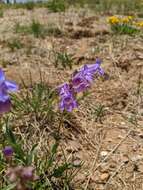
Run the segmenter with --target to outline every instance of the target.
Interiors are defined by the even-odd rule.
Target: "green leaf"
[[[8,185],[8,186],[3,188],[2,190],[11,190],[15,188],[16,186],[16,184],[12,184]]]
[[[49,160],[48,163],[48,167],[47,165],[48,168],[51,167],[54,160],[55,155],[57,151],[57,149],[59,145],[59,144],[56,140],[56,142],[53,146],[51,151],[51,155]]]
[[[15,136],[11,129],[11,128],[8,127],[8,123],[7,122],[6,129],[6,134],[7,140],[12,147],[13,147],[16,154],[17,158],[21,160],[25,163],[25,157],[24,159],[25,155],[25,154],[21,147],[21,145],[17,143]]]
[[[21,147],[21,145],[16,143],[17,144],[12,144],[12,148],[13,147],[17,157],[19,159],[25,163],[25,154]]]
[[[62,176],[64,172],[72,167],[72,165],[67,163],[63,164],[63,165],[58,167],[58,168],[54,170],[53,175],[53,176],[57,178]]]
[[[38,144],[34,144],[30,152],[27,156],[26,161],[27,165],[31,165],[32,164],[32,160],[35,152],[35,148],[39,145]]]

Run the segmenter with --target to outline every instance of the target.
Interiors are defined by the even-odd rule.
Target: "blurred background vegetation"
[[[25,0],[26,3],[18,3],[19,1],[16,3],[12,4],[5,4],[1,3],[0,7],[3,8],[11,7],[16,8],[25,8],[29,10],[31,10],[35,7],[45,7],[49,8],[52,12],[63,12],[68,8],[71,6],[80,7],[82,8],[87,7],[93,10],[94,11],[105,14],[132,14],[136,12],[137,12],[138,15],[142,17],[143,15],[143,0],[49,0],[44,2],[44,1],[33,2],[28,0],[28,1]]]

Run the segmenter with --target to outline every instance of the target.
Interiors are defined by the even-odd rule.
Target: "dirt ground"
[[[0,18],[0,63],[6,72],[8,77],[20,83],[20,75],[28,82],[29,80],[28,76],[30,71],[34,81],[39,81],[39,68],[44,74],[47,82],[54,87],[69,79],[71,73],[85,63],[94,63],[96,57],[100,57],[103,61],[102,66],[107,74],[103,78],[96,80],[90,91],[90,95],[82,101],[78,110],[73,112],[74,122],[62,128],[63,138],[63,146],[70,158],[74,154],[75,162],[84,161],[84,165],[75,180],[76,188],[78,190],[80,184],[84,190],[113,190],[117,189],[132,190],[143,190],[143,97],[143,36],[113,35],[106,21],[107,17],[97,15],[86,10],[78,10],[71,9],[65,13],[49,13],[45,8],[37,9],[30,11],[21,9],[15,10],[5,10],[3,18]],[[33,37],[33,35],[27,35],[19,34],[14,32],[15,23],[26,24],[30,23],[32,19],[34,19],[45,25],[54,24],[58,25],[63,32],[64,30],[64,35],[60,37],[47,36],[43,39]],[[54,67],[50,53],[53,48],[58,51],[66,51],[70,54],[74,55],[74,63],[72,71],[68,68],[62,70]],[[6,45],[6,41],[14,38],[20,38],[21,42],[25,44],[25,47],[12,52]],[[96,108],[103,105],[103,112],[100,118],[96,118]],[[27,53],[27,48],[32,46],[30,53]]]

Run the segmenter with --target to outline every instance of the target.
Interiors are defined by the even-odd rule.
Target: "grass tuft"
[[[14,38],[12,39],[7,42],[7,46],[9,47],[11,51],[15,51],[15,50],[23,48],[24,46],[20,39],[16,38]]]
[[[29,25],[21,25],[18,23],[16,23],[15,27],[15,31],[16,33],[31,34],[35,37],[38,38],[45,38],[46,36],[50,36],[61,37],[63,34],[64,33],[60,30],[61,29],[53,24],[48,25],[47,27],[43,25],[39,22],[34,20],[31,21],[33,22]]]
[[[48,0],[47,7],[51,12],[64,12],[66,9],[66,1],[64,0],[50,0],[49,2]]]
[[[67,68],[72,69],[73,63],[73,59],[74,61],[73,56],[72,54],[68,54],[67,52],[64,52],[66,51],[60,52],[55,51],[53,52],[54,54],[55,61],[54,59],[53,63],[56,68],[65,69]]]
[[[42,83],[39,84],[36,84],[30,87],[27,87],[25,84],[25,88],[21,92],[20,96],[18,95],[13,95],[12,98],[14,106],[13,112],[19,117],[21,117],[23,113],[23,115],[27,115],[29,114],[37,120],[35,121],[38,121],[44,123],[48,122],[48,123],[52,122],[54,113],[54,108],[53,108],[55,97],[55,93],[51,88],[46,85]]]

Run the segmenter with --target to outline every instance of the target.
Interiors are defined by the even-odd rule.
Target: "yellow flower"
[[[109,16],[108,22],[111,24],[117,24],[121,21],[120,20],[119,18],[115,16],[111,16],[110,18]]]
[[[120,20],[124,23],[129,23],[130,21],[128,17],[125,17]]]
[[[133,16],[128,16],[128,18],[131,22],[133,20]]]
[[[121,22],[126,24],[130,22],[132,22],[133,18],[132,16],[127,16],[129,17],[125,17],[121,19]]]
[[[136,26],[143,27],[143,21],[139,21],[141,22],[136,22]]]

